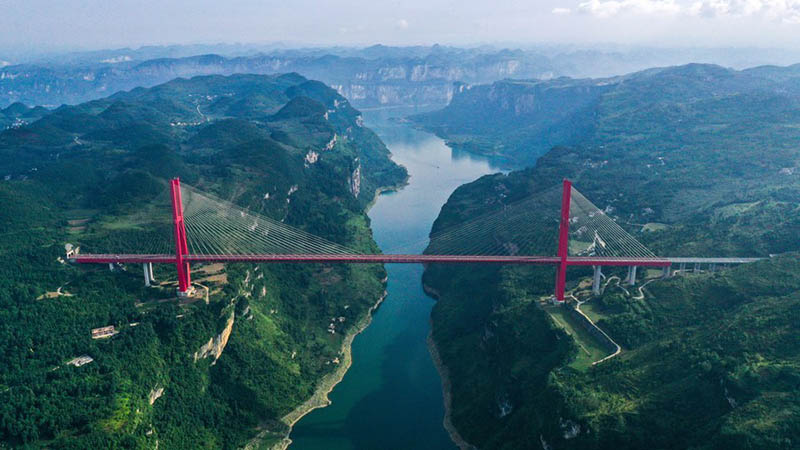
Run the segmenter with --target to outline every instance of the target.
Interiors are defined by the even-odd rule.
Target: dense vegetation
[[[294,74],[275,76],[236,75],[180,79],[149,89],[137,89],[80,105],[61,107],[34,123],[9,129],[0,134],[0,221],[5,264],[0,267],[0,416],[0,447],[99,448],[234,448],[242,445],[260,429],[284,431],[280,418],[310,396],[321,376],[332,371],[344,337],[383,293],[385,272],[381,266],[250,265],[195,268],[194,279],[210,288],[210,302],[175,300],[174,268],[156,266],[156,280],[167,282],[154,288],[144,288],[139,265],[119,268],[75,266],[62,261],[66,241],[81,246],[83,251],[145,251],[162,238],[170,213],[163,201],[168,179],[175,176],[200,189],[352,248],[375,251],[364,210],[377,187],[402,183],[406,171],[390,162],[387,149],[372,131],[362,127],[360,114],[332,89]],[[206,357],[197,354],[204,343],[230,329],[230,339]],[[113,324],[120,333],[104,340],[91,340],[90,329]],[[94,361],[78,367],[65,363],[85,354]],[[336,318],[335,333],[329,333],[332,316]]]
[[[576,364],[582,344],[562,329],[551,310],[538,300],[552,292],[553,269],[429,267],[424,282],[440,296],[433,313],[434,338],[452,379],[453,422],[467,441],[484,448],[796,448],[800,426],[798,327],[800,272],[796,252],[800,251],[797,160],[800,83],[793,68],[765,68],[736,72],[713,66],[691,66],[650,71],[606,81],[503,82],[501,86],[472,88],[475,95],[492,91],[494,105],[507,105],[506,114],[486,112],[484,130],[463,141],[481,147],[480,140],[517,161],[533,161],[546,146],[555,145],[526,170],[489,176],[457,189],[435,223],[434,232],[558,184],[562,177],[572,178],[579,190],[654,251],[663,256],[764,256],[782,254],[769,260],[718,273],[655,281],[647,285],[640,300],[611,285],[601,297],[591,300],[583,309],[625,349],[621,356],[594,367]],[[575,105],[574,111],[546,114],[546,108],[519,118],[506,138],[504,122],[523,98],[532,105],[547,105],[547,95],[563,106]],[[567,282],[572,290],[589,272],[571,268]],[[444,123],[438,131],[446,135],[464,124],[456,123]],[[514,147],[512,140],[524,136],[530,145]],[[552,245],[542,241],[540,250],[552,253]],[[561,127],[580,133],[551,132]],[[437,112],[418,121],[445,116]],[[568,124],[577,119],[583,128]]]

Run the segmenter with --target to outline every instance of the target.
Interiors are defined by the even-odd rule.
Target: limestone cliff
[[[361,165],[357,158],[356,160],[357,165],[349,178],[349,186],[351,194],[357,199],[360,193],[361,177]]]
[[[213,356],[214,359],[211,364],[214,365],[221,355],[230,337],[234,323],[234,311],[231,311],[225,326],[223,330],[217,335],[209,339],[207,343],[200,347],[198,351],[194,353],[194,361]]]

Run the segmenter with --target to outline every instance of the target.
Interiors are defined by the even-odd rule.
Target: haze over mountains
[[[77,53],[59,57],[45,57],[0,68],[0,107],[19,101],[27,105],[46,105],[75,104],[141,86],[148,87],[177,78],[208,74],[256,73],[261,74],[296,72],[329,84],[358,107],[413,105],[445,106],[456,89],[452,83],[482,84],[507,78],[522,79],[547,79],[561,76],[582,77],[599,77],[624,74],[651,67],[698,62],[710,62],[740,68],[764,64],[786,64],[798,60],[792,52],[781,50],[692,49],[620,48],[580,48],[565,46],[546,46],[523,49],[490,47],[463,48],[439,46],[346,48],[276,49],[271,46],[191,46],[147,47],[136,50],[124,49]],[[199,50],[218,51],[197,56]]]

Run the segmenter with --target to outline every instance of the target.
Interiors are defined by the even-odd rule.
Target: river
[[[372,324],[355,339],[352,348],[353,363],[346,375],[329,396],[332,405],[315,410],[300,420],[291,432],[292,450],[399,449],[455,449],[443,427],[444,409],[440,378],[433,364],[426,342],[430,329],[429,318],[434,301],[423,293],[421,281],[422,265],[388,264],[388,295],[374,315]],[[365,123],[381,137],[393,154],[393,159],[407,168],[410,175],[409,184],[399,191],[382,193],[369,213],[375,240],[385,253],[415,253],[424,250],[429,231],[442,206],[454,189],[485,174],[499,171],[484,159],[451,150],[440,138],[388,119],[414,112],[409,110],[393,109],[364,112]]]

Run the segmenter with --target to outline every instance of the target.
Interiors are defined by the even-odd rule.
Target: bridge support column
[[[693,273],[698,273],[700,270],[701,265],[700,263],[696,263],[694,264]]]
[[[601,279],[603,275],[602,273],[601,266],[593,266],[594,271],[593,278],[592,291],[593,295],[601,295]]]
[[[681,274],[684,274],[686,269],[686,263],[682,262],[681,264],[680,262],[679,270]]]
[[[148,267],[147,263],[143,263],[142,266],[143,266],[144,278],[144,283],[146,287],[150,287],[151,286],[151,282],[149,274]]]
[[[665,266],[664,265],[662,278],[666,279],[671,277],[672,275],[672,270],[671,266]]]
[[[150,287],[155,280],[153,274],[153,272],[152,263],[144,263],[143,266],[144,278],[145,286]]]
[[[628,269],[628,274],[625,281],[630,285],[632,286],[636,284],[636,278],[637,266],[629,266]]]

